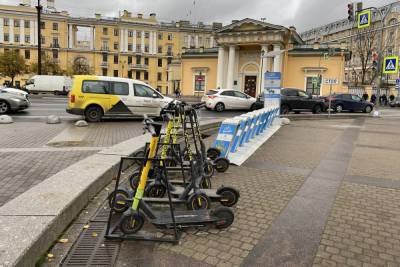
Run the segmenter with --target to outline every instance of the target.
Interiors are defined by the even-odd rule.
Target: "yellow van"
[[[88,122],[98,122],[104,117],[141,117],[145,114],[152,117],[159,117],[161,109],[174,99],[166,97],[161,94],[145,83],[137,80],[115,77],[84,75],[75,75],[72,88],[69,94],[69,99],[67,109],[68,113],[79,115],[83,115]]]

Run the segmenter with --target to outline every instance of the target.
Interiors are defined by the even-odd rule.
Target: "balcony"
[[[102,46],[100,49],[100,51],[106,52],[110,51],[109,47],[106,46]]]
[[[148,70],[148,65],[140,64],[131,64],[129,65],[130,69],[139,70]]]
[[[51,45],[50,43],[50,48],[60,48],[60,45],[57,43],[52,43]]]
[[[108,62],[101,62],[100,65],[101,68],[108,68]]]

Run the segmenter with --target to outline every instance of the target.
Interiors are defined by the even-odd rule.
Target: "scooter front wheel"
[[[146,195],[147,197],[156,198],[160,198],[164,197],[166,192],[166,188],[164,185],[160,184],[151,183],[153,184],[149,184],[146,189]]]
[[[129,181],[130,186],[135,192],[139,184],[140,176],[139,178],[140,173],[139,172],[135,172],[130,176]]]
[[[134,234],[140,230],[143,227],[144,223],[144,217],[142,214],[138,213],[134,213],[129,215],[124,215],[120,223],[120,230],[125,234]]]
[[[209,148],[207,151],[207,157],[213,160],[214,160],[220,156],[221,152],[219,149],[215,148]]]
[[[223,206],[230,207],[234,206],[238,201],[239,197],[239,192],[236,190],[232,188],[228,187],[223,187],[217,191],[217,194],[221,195],[220,196],[220,202]]]
[[[214,168],[213,164],[209,161],[207,159],[204,164],[204,176],[210,178],[214,175]]]
[[[212,187],[211,179],[208,177],[203,177],[201,182],[200,187],[203,189],[211,189]]]
[[[221,157],[214,160],[214,165],[215,169],[219,172],[226,172],[228,170],[229,166],[230,163],[228,159]]]
[[[190,195],[188,200],[187,203],[187,208],[191,210],[198,210],[209,209],[210,207],[210,199],[206,194],[202,193],[198,194],[194,194]]]
[[[227,228],[232,225],[232,224],[234,221],[234,215],[233,211],[229,208],[225,207],[218,207],[218,208],[211,212],[211,215],[216,217],[217,219],[215,222],[215,227],[218,229],[223,229]]]
[[[111,192],[111,193],[108,198],[109,206],[111,208],[116,212],[118,213],[122,213],[126,211],[129,207],[129,202],[130,196],[129,192],[126,191],[128,190],[121,189],[117,189],[117,191],[115,192]],[[115,196],[115,202],[113,207],[114,194]]]

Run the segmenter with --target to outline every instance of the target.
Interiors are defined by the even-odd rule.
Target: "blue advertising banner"
[[[228,153],[230,145],[234,137],[235,137],[238,126],[238,124],[237,123],[227,122],[224,121],[221,125],[216,139],[213,144],[213,147],[219,149],[221,152],[221,157],[226,157]]]

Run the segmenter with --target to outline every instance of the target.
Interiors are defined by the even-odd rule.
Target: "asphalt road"
[[[10,115],[17,119],[22,119],[26,120],[33,119],[41,119],[45,118],[50,115],[56,115],[64,119],[78,119],[81,117],[67,113],[65,109],[66,109],[68,99],[64,96],[42,95],[32,95],[30,98],[31,102],[31,106],[27,109],[23,111],[17,112]],[[227,118],[233,117],[249,111],[227,111],[220,113],[213,111],[209,111],[205,110],[200,110],[199,115],[201,119]]]

